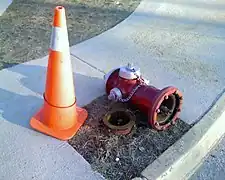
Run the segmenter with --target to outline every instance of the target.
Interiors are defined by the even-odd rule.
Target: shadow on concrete
[[[44,92],[46,69],[45,67],[36,65],[31,65],[21,64],[10,68],[7,70],[18,73],[25,77],[20,80],[19,84],[26,88],[21,90],[15,87],[10,91],[0,88],[0,120],[2,116],[6,120],[10,122],[27,128],[31,128],[29,124],[30,119],[39,109],[43,103],[43,99],[41,98]],[[95,77],[91,77],[77,73],[74,73],[75,81],[79,88],[75,90],[76,94],[80,101],[88,102],[90,96],[89,92],[92,89],[97,92],[99,90],[87,85],[99,84],[103,81],[100,79]],[[27,88],[30,90],[25,89]],[[31,90],[32,92],[28,91]],[[10,81],[10,79],[7,80]],[[84,93],[87,92],[87,94]],[[37,94],[37,96],[34,95]]]
[[[0,118],[3,117],[3,119],[15,124],[28,128],[30,128],[29,123],[29,119],[30,119],[37,109],[37,108],[41,106],[42,102],[43,101],[39,98],[31,95],[22,95],[0,88]]]

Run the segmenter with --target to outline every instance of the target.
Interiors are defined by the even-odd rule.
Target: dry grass
[[[79,131],[77,135],[72,138],[69,142],[92,166],[96,170],[108,179],[113,180],[128,180],[139,175],[144,168],[153,161],[171,145],[176,141],[190,128],[189,125],[180,120],[179,120],[177,124],[168,130],[163,132],[157,132],[145,126],[140,124],[135,127],[129,135],[124,136],[115,135],[109,132],[107,128],[103,126],[101,121],[105,113],[112,108],[104,95],[85,107],[89,113],[89,118]],[[145,121],[145,116],[139,113],[136,113],[138,121],[143,120]],[[120,161],[115,161],[117,157]]]
[[[66,9],[67,21],[70,45],[73,45],[97,35],[114,26],[128,16],[136,8],[140,1],[141,0],[123,0],[118,5],[117,1],[109,0],[42,0],[14,0],[7,10],[0,18],[0,69],[8,67],[18,63],[20,63],[47,55],[50,40],[52,19],[54,7],[57,5],[63,5]]]

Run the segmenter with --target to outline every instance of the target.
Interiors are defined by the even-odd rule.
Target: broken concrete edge
[[[188,179],[195,171],[204,160],[213,147],[221,140],[225,133],[225,88],[220,97],[207,113],[203,116],[199,122],[195,124],[192,128],[175,143],[171,146],[158,158],[155,161],[142,171],[141,176],[149,180],[155,180]]]

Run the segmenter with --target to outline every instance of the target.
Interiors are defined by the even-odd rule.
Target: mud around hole
[[[122,105],[113,104],[108,101],[106,96],[101,96],[85,107],[89,111],[89,116],[85,124],[80,129],[76,135],[68,143],[85,158],[90,163],[92,167],[103,175],[106,179],[113,180],[129,180],[140,175],[143,170],[166,150],[170,146],[174,143],[186,132],[190,129],[190,126],[181,120],[178,120],[175,125],[166,131],[158,132],[142,124],[138,124],[133,129],[129,135],[116,135],[110,132],[102,123],[103,118],[106,113],[113,108]],[[136,113],[137,121],[145,121],[145,115],[139,113]]]

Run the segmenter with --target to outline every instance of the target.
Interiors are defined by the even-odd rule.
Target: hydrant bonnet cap
[[[119,72],[119,76],[125,79],[136,79],[136,78],[141,76],[141,73],[139,68],[128,66],[124,67],[121,67]]]

